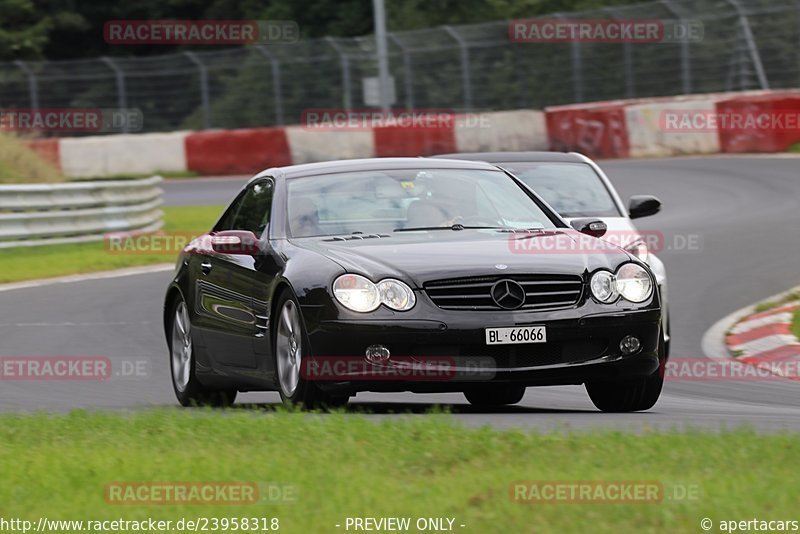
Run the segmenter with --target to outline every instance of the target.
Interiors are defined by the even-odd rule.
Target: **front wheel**
[[[179,297],[174,303],[172,308],[171,333],[169,340],[171,376],[174,392],[181,406],[227,406],[233,403],[237,394],[236,389],[228,389],[222,390],[207,388],[199,382],[195,375],[195,362],[191,330],[191,324],[187,306],[183,299]]]
[[[310,345],[297,301],[287,289],[282,293],[276,306],[277,314],[274,326],[274,340],[273,349],[278,389],[284,405],[291,407],[300,407],[305,409],[342,407],[347,404],[350,396],[336,396],[328,395],[302,376],[302,367],[304,360],[310,353]]]
[[[649,376],[617,381],[599,382],[586,382],[586,389],[594,405],[600,410],[606,412],[630,412],[647,410],[653,407],[659,399],[663,386],[666,357],[664,337],[660,336],[658,351],[660,366]]]

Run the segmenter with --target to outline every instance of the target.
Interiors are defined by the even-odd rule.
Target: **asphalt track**
[[[624,198],[633,194],[654,194],[661,198],[665,207],[659,215],[641,221],[639,228],[664,232],[666,247],[659,254],[667,266],[672,314],[673,358],[703,358],[701,343],[705,332],[719,319],[740,308],[800,283],[800,231],[800,159],[785,157],[718,157],[663,160],[608,161],[602,164]],[[74,408],[126,408],[176,405],[170,385],[167,354],[160,323],[162,294],[171,273],[164,272],[0,291],[0,357],[59,355],[104,356],[111,358],[116,375],[106,382],[0,381],[0,411],[34,410],[62,411]],[[471,408],[461,395],[359,394],[352,404],[356,410],[367,409],[385,418],[404,412],[422,414],[435,404],[450,404],[456,418],[466,424],[548,429],[620,428],[640,431],[649,428],[687,428],[720,429],[746,425],[762,431],[800,428],[800,381],[774,379],[745,381],[669,380],[658,404],[649,412],[633,414],[604,414],[596,411],[581,386],[530,388],[521,404],[501,411],[482,411]],[[166,182],[165,187],[167,204],[227,204],[243,182],[243,178]],[[240,402],[255,403],[268,408],[279,402],[275,393],[241,394]],[[138,377],[115,376],[130,370],[130,362],[141,362]],[[691,236],[696,236],[696,250],[686,250],[680,245]]]

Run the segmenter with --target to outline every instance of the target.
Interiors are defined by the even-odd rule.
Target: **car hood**
[[[615,270],[618,265],[629,260],[630,256],[619,248],[601,244],[598,252],[576,250],[578,239],[597,241],[592,238],[558,229],[531,233],[508,233],[491,230],[476,230],[394,233],[388,236],[335,240],[328,238],[314,238],[292,239],[294,245],[315,251],[337,262],[349,272],[362,274],[375,281],[387,277],[399,278],[418,287],[429,281],[450,278],[507,274],[580,274],[600,268]]]

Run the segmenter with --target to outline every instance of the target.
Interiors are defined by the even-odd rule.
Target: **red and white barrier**
[[[731,153],[774,152],[783,152],[793,145],[800,142],[800,125],[797,120],[800,115],[800,95],[796,92],[777,92],[777,93],[737,97],[716,102],[716,113],[721,116],[736,116],[753,119],[749,121],[741,121],[719,132],[720,142],[723,151]]]
[[[745,93],[726,93],[601,102],[547,108],[543,111],[521,110],[456,115],[454,120],[433,124],[415,123],[405,124],[383,123],[355,128],[318,128],[307,126],[101,136],[28,141],[30,146],[50,161],[56,162],[68,177],[104,176],[179,171],[193,171],[203,175],[226,174],[250,174],[269,167],[338,159],[397,156],[421,156],[454,152],[551,150],[580,152],[594,158],[662,157],[691,154],[758,152],[781,152],[800,141],[800,124],[772,129],[746,122],[718,126],[716,121],[723,118],[780,114],[790,120],[793,113],[800,118],[800,91],[758,91]]]

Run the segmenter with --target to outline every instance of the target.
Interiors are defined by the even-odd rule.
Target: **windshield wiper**
[[[468,229],[507,229],[507,227],[497,226],[467,226],[460,224],[454,224],[450,226],[435,226],[421,227],[399,228],[394,229],[394,232],[419,231],[424,231],[447,230],[458,231]]]

